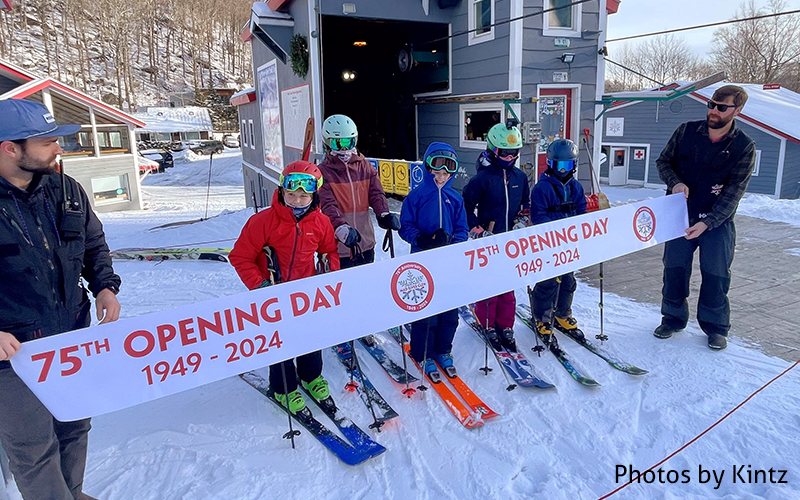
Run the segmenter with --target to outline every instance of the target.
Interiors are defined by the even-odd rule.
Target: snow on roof
[[[180,132],[186,132],[213,131],[211,119],[207,108],[189,106],[181,108],[157,107],[149,107],[146,112],[133,114],[133,116],[147,124],[140,132],[159,132],[163,133]]]
[[[238,97],[246,95],[250,93],[254,93],[255,92],[255,88],[254,87],[250,87],[239,91],[235,93],[231,96],[231,99],[234,99]]]

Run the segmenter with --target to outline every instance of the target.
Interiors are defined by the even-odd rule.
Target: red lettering
[[[550,248],[552,248],[553,244],[551,240],[551,232],[547,232],[544,237],[541,235],[536,235],[538,236],[539,246],[540,249],[544,249],[545,247]]]
[[[201,317],[197,317],[198,331],[201,341],[207,340],[206,332],[210,331],[224,337],[224,332],[220,312],[214,312],[214,323],[210,322]]]
[[[312,312],[316,312],[320,307],[330,308],[331,306],[327,299],[325,297],[323,292],[319,289],[317,289],[315,296]]]
[[[46,381],[55,356],[55,351],[46,351],[48,352],[39,353],[31,356],[31,360],[34,361],[44,360],[44,364],[38,380],[39,383]]]
[[[574,224],[568,228],[567,229],[567,233],[569,240],[573,242],[577,242],[579,238],[578,235],[577,228]]]
[[[581,224],[583,238],[586,239],[590,238],[592,235],[592,225],[588,223],[585,222]]]
[[[226,309],[224,312],[226,321],[227,331],[228,334],[234,333],[233,321],[232,314],[230,309]]]
[[[537,253],[539,250],[537,243],[536,235],[532,235],[528,237],[529,245],[529,246],[531,250],[531,253]]]
[[[305,293],[301,292],[295,292],[290,295],[292,305],[293,315],[296,317],[303,314],[307,311],[310,306],[310,302],[309,298]]]
[[[155,347],[155,339],[152,333],[146,330],[139,330],[134,332],[133,332],[127,336],[124,342],[124,351],[130,356],[134,358],[140,358],[149,355]],[[133,347],[133,343],[136,338],[144,338],[146,344],[143,350],[137,350]]]
[[[251,303],[251,310],[249,315],[246,311],[234,307],[238,329],[238,331],[244,331],[244,320],[246,320],[250,323],[256,326],[259,326],[259,318],[257,309],[257,305],[255,303]]]
[[[505,251],[507,256],[512,259],[519,257],[520,251],[519,246],[516,241],[511,240],[506,243],[505,247]]]
[[[175,338],[177,334],[176,328],[172,325],[168,324],[158,325],[156,328],[157,336],[158,338],[159,350],[163,352],[167,350],[167,343]]]
[[[194,333],[194,329],[190,326],[193,322],[193,318],[178,321],[178,327],[180,332],[181,342],[183,346],[191,345],[197,342],[197,339],[193,337],[189,337],[190,334]]]
[[[277,304],[278,300],[277,298],[271,298],[262,303],[260,308],[260,312],[262,319],[269,323],[279,322],[282,319],[281,310],[276,308],[274,314],[271,315],[269,312],[269,305]]]
[[[608,217],[604,218],[599,220],[599,221],[603,228],[603,232],[604,234],[608,233],[607,225],[608,221]]]
[[[88,342],[86,343],[80,344],[81,347],[83,347],[86,353],[87,357],[92,355],[91,354],[90,348],[93,344],[92,342]]]
[[[519,238],[519,245],[521,252],[522,256],[526,255],[526,251],[529,247],[529,243],[527,239],[523,238]]]
[[[101,351],[103,348],[106,352],[110,352],[109,338],[105,338],[101,344],[99,341],[94,341],[95,350],[99,355]]]
[[[340,306],[340,301],[339,297],[341,292],[342,282],[336,284],[335,288],[333,288],[329,285],[325,285],[325,287],[331,295],[333,299],[336,306]]]
[[[568,238],[566,232],[566,228],[563,228],[559,231],[553,231],[555,238],[555,245],[558,246],[562,244],[560,243],[566,243],[568,242]]]
[[[70,368],[61,370],[61,376],[69,376],[78,372],[82,365],[82,362],[80,358],[70,354],[79,350],[79,346],[77,345],[63,348],[60,351],[60,360],[62,365],[67,364],[71,364]]]

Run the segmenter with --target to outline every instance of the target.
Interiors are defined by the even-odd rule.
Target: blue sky
[[[614,38],[727,20],[732,18],[744,0],[622,0],[617,14],[608,17],[608,38]],[[707,28],[679,33],[699,56],[704,56],[711,48],[712,36],[715,28]],[[800,9],[800,0],[786,0],[786,10]],[[614,48],[630,42],[614,42],[607,45],[612,58]],[[767,4],[767,0],[757,0],[756,5],[760,7]]]

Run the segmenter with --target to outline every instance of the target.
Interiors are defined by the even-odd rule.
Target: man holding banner
[[[58,125],[44,105],[30,101],[11,99],[0,101],[0,207],[3,221],[0,225],[0,375],[0,440],[10,459],[10,468],[24,500],[90,500],[82,491],[90,419],[63,422],[56,419],[17,375],[8,362],[21,348],[21,343],[90,326],[90,305],[81,277],[95,297],[97,317],[103,324],[119,319],[120,306],[116,298],[121,281],[113,270],[101,223],[93,212],[87,195],[76,181],[58,172],[57,156],[63,152],[57,141],[59,137],[77,133],[81,125]],[[68,359],[76,353],[62,352]]]
[[[662,322],[653,333],[657,338],[666,339],[687,325],[689,313],[687,300],[694,252],[700,247],[700,266],[702,278],[697,310],[697,321],[708,337],[708,347],[719,351],[727,346],[726,338],[730,327],[730,308],[727,296],[730,284],[730,269],[734,255],[735,239],[734,214],[749,182],[755,161],[755,142],[736,126],[734,120],[748,99],[744,88],[732,85],[726,85],[717,89],[708,103],[707,120],[684,123],[677,128],[656,163],[661,180],[667,185],[667,193],[683,193],[687,200],[690,227],[686,231],[686,236],[665,243],[663,260],[664,272],[662,295]]]

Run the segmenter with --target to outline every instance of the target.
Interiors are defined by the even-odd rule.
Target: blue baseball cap
[[[74,134],[80,130],[81,126],[73,124],[67,125],[57,125],[51,113],[43,104],[22,99],[0,100],[0,117],[3,117],[0,126],[0,142],[14,140],[20,140],[34,138],[44,138],[57,137]]]

